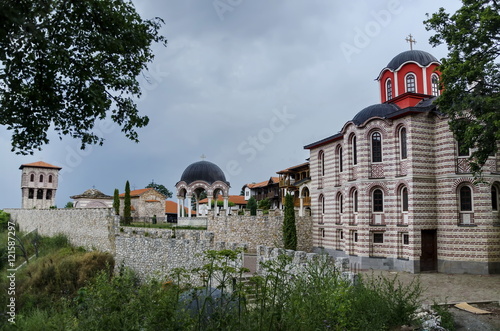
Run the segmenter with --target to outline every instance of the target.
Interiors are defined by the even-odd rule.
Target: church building
[[[315,251],[323,250],[336,257],[348,257],[352,265],[362,269],[380,269],[406,271],[414,273],[429,271],[480,274],[500,273],[500,228],[499,205],[500,177],[500,155],[491,155],[484,166],[481,181],[475,179],[470,169],[469,160],[470,151],[460,147],[449,128],[448,119],[432,102],[440,94],[438,60],[426,51],[410,50],[396,55],[378,75],[381,103],[364,108],[342,127],[338,133],[303,147],[310,151],[310,189]]]

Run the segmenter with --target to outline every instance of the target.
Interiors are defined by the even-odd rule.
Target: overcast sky
[[[57,206],[62,207],[75,195],[93,187],[111,196],[116,187],[123,193],[126,180],[130,181],[132,189],[141,189],[153,180],[173,191],[185,168],[203,155],[222,169],[231,185],[231,194],[238,195],[245,183],[260,182],[276,175],[276,171],[305,162],[309,155],[303,146],[336,133],[363,108],[380,102],[378,83],[374,80],[393,57],[410,48],[405,38],[411,33],[417,41],[414,49],[425,50],[440,59],[447,55],[447,47],[432,48],[427,41],[433,33],[426,31],[423,22],[426,13],[435,13],[441,6],[454,13],[460,6],[460,1],[410,0],[375,1],[371,0],[340,1],[334,0],[155,0],[135,0],[136,8],[143,18],[162,17],[166,22],[161,32],[168,38],[168,47],[155,46],[155,60],[142,78],[143,97],[137,101],[140,112],[150,117],[150,124],[139,132],[140,144],[130,142],[113,123],[101,123],[98,127],[106,141],[102,147],[95,146],[81,152],[79,142],[66,137],[61,141],[54,136],[49,145],[31,156],[18,156],[10,151],[10,133],[0,126],[0,208],[17,208],[21,206],[20,165],[41,160],[63,168],[57,194]]]

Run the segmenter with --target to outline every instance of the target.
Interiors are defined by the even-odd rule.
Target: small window
[[[371,138],[372,144],[372,162],[382,162],[382,153],[381,134],[378,132],[376,132],[372,134],[372,140]]]
[[[52,190],[47,190],[46,193],[46,199],[48,200],[52,199]]]
[[[358,234],[359,233],[355,232],[353,234],[354,239],[353,237],[354,242],[358,242]]]
[[[439,78],[437,74],[432,74],[431,78],[431,82],[432,94],[434,96],[438,96],[440,95],[439,84]]]
[[[343,212],[343,198],[342,194],[338,194],[337,197],[337,201],[339,214],[342,214]]]
[[[53,176],[51,175],[49,175],[48,180],[49,183],[52,183],[53,181]]]
[[[30,176],[30,182],[34,182],[35,178],[35,176],[36,175],[32,174]]]
[[[401,195],[402,209],[403,212],[408,212],[408,190],[405,186],[401,191]]]
[[[415,75],[411,73],[406,76],[406,92],[410,92],[414,93],[415,91]]]
[[[462,186],[460,189],[459,193],[460,197],[460,211],[465,212],[472,211],[472,191],[470,187],[468,186]]]
[[[43,175],[40,175],[39,180],[39,182],[43,182]]]
[[[384,241],[384,234],[382,233],[373,233],[373,243],[383,243]]]
[[[353,211],[354,213],[358,213],[358,192],[356,189],[353,193]]]
[[[460,141],[457,141],[458,156],[469,156],[470,154],[470,149],[464,145],[464,143]]]
[[[378,189],[377,189],[373,191],[373,212],[383,212],[383,194],[382,190]]]
[[[356,165],[357,163],[357,145],[356,136],[353,136],[351,141],[352,143],[352,147],[353,161],[353,165]]]
[[[324,228],[320,228],[321,236],[322,237],[324,238],[325,236],[325,229]]]
[[[494,211],[498,211],[498,190],[496,186],[492,186],[491,189],[491,198],[492,210]]]
[[[43,199],[43,191],[42,189],[38,189],[37,192],[37,199]]]
[[[339,231],[340,239],[341,240],[343,240],[343,231],[341,230]]]
[[[321,194],[319,199],[320,205],[320,213],[323,214],[325,213],[325,200],[324,195]]]
[[[403,245],[409,245],[409,234],[405,233],[402,236],[402,241]]]
[[[319,174],[320,176],[324,176],[325,172],[324,156],[324,152],[322,151],[320,151],[318,155],[318,166]]]
[[[387,79],[386,83],[387,99],[388,100],[392,99],[393,97],[392,87],[392,83],[391,79]]]
[[[28,192],[28,199],[33,199],[34,197],[34,189],[30,188]]]
[[[407,141],[406,128],[402,128],[400,131],[400,147],[401,159],[407,159]]]
[[[342,147],[339,147],[337,151],[338,156],[339,168],[339,172],[343,172],[343,158]]]

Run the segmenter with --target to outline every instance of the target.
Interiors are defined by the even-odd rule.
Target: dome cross
[[[405,40],[410,43],[410,50],[413,50],[413,43],[417,44],[415,43],[417,43],[415,39],[413,39],[413,37],[410,33],[409,35]]]

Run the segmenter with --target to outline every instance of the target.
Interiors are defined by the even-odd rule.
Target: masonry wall
[[[146,279],[149,277],[157,277],[165,280],[174,268],[183,268],[190,270],[197,267],[201,267],[205,262],[203,257],[203,253],[208,250],[215,250],[244,248],[244,244],[234,244],[223,242],[216,242],[214,239],[214,234],[206,231],[182,230],[155,229],[128,227],[120,227],[116,234],[115,242],[116,246],[116,252],[115,257],[117,266],[124,265],[134,270],[141,279]],[[237,262],[237,267],[242,267],[242,259]]]
[[[21,231],[29,232],[38,229],[38,234],[46,236],[53,236],[58,234],[62,234],[66,235],[71,243],[76,246],[82,246],[87,249],[91,250],[93,249],[105,252],[114,252],[114,248],[113,244],[114,240],[113,232],[114,216],[111,209],[106,209],[101,208],[97,209],[5,209],[4,211],[11,215],[11,220],[17,222]]]
[[[281,210],[275,212],[271,210],[269,215],[264,215],[259,210],[257,216],[243,216],[241,215],[219,216],[208,215],[207,231],[214,233],[215,241],[236,242],[247,243],[249,252],[256,252],[258,246],[261,245],[273,247],[283,247],[283,218]],[[312,218],[308,216],[299,217],[296,213],[296,223],[298,243],[297,249],[302,251],[311,252],[313,247],[312,236]]]

